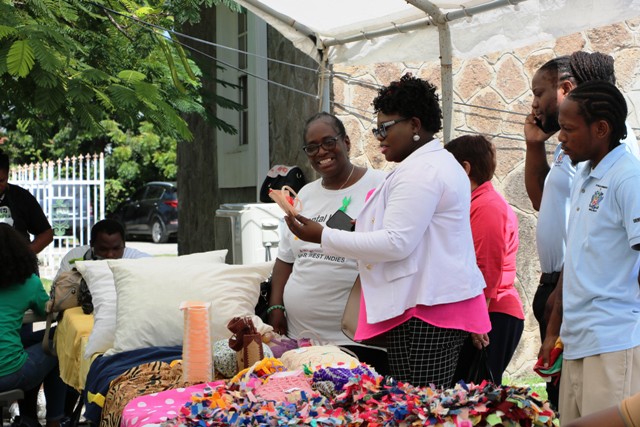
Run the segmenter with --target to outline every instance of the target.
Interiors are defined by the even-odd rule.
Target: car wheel
[[[159,218],[155,218],[152,225],[151,229],[151,233],[152,239],[154,243],[166,243],[169,239],[169,235],[163,223]]]

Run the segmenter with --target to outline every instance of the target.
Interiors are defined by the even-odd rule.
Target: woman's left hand
[[[285,222],[292,233],[299,238],[304,241],[320,244],[322,235],[324,228],[322,225],[301,215],[297,215],[294,217],[288,214],[285,218]]]
[[[481,348],[486,347],[490,344],[488,334],[476,334],[472,333],[471,336],[472,342],[474,346],[478,349],[483,349]]]

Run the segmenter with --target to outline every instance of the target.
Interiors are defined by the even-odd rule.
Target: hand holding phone
[[[355,226],[353,219],[343,211],[339,209],[329,219],[326,223],[326,226],[331,228],[348,231],[353,231]]]

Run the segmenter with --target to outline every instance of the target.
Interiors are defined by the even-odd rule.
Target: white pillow
[[[113,274],[106,260],[94,261],[83,261],[79,260],[75,262],[77,270],[83,275],[91,294],[94,310],[94,325],[86,346],[84,357],[89,359],[96,353],[103,353],[113,347],[116,327],[116,291]],[[224,263],[228,250],[222,250],[199,253],[179,257],[203,263]],[[158,262],[164,262],[169,257],[158,257]],[[131,259],[130,262],[136,263],[141,259]],[[143,258],[142,259],[152,260],[155,258]]]
[[[95,353],[102,353],[113,346],[115,331],[116,295],[113,275],[106,261],[79,261],[75,263],[76,267],[81,274],[86,282],[92,297],[92,301],[94,308],[94,325],[91,333],[88,339],[85,349],[84,358],[90,358]]]
[[[130,260],[109,260],[108,264],[114,275],[117,299],[116,333],[113,347],[104,354],[110,355],[125,351],[153,346],[181,345],[183,336],[184,316],[179,307],[181,302],[193,300],[211,302],[210,314],[211,342],[230,337],[231,333],[225,325],[235,316],[252,316],[254,324],[261,334],[273,330],[253,314],[260,290],[260,283],[268,278],[273,268],[273,262],[244,265],[213,264],[190,260],[186,257],[136,260],[135,264]]]

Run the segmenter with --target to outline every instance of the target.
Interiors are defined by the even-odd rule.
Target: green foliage
[[[204,115],[206,110],[199,92],[201,87],[200,72],[181,47],[163,31],[131,18],[140,19],[159,27],[172,28],[181,23],[199,21],[200,8],[221,4],[238,9],[234,2],[227,0],[186,0],[170,2],[147,0],[113,2],[106,0],[87,2],[80,0],[35,0],[24,2],[0,2],[0,89],[4,95],[0,99],[0,131],[28,133],[41,151],[45,152],[52,138],[64,128],[70,127],[77,138],[100,141],[105,138],[102,121],[111,119],[127,129],[137,130],[143,121],[152,123],[159,136],[189,141],[192,136],[182,115],[194,113]],[[215,96],[214,103],[229,108],[239,108],[235,102]],[[225,130],[234,131],[231,126],[224,124]]]
[[[149,181],[156,180],[175,181],[177,174],[176,149],[177,142],[174,138],[160,136],[155,132],[153,124],[144,121],[135,133],[128,131],[123,131],[114,121],[104,121],[102,125],[106,132],[110,141],[108,148],[111,154],[105,158],[106,175],[113,178],[106,181],[106,207],[107,213],[113,211],[119,202],[132,193],[136,188]]]
[[[178,141],[189,141],[192,135],[182,115],[197,114],[207,118],[219,129],[232,134],[237,132],[234,127],[211,115],[206,105],[238,110],[243,107],[236,102],[211,93],[209,99],[201,96],[203,74],[171,34],[137,21],[142,20],[162,28],[174,28],[181,24],[199,22],[201,8],[222,4],[240,12],[238,5],[230,0],[131,0],[115,2],[107,0],[31,0],[20,2],[0,0],[0,94],[0,137],[7,136],[7,141],[0,140],[0,147],[9,153],[14,164],[37,162],[88,153],[105,152],[107,213],[112,211],[118,202],[143,183],[153,180],[175,180],[177,172],[176,149]],[[214,82],[233,87],[232,83]]]

